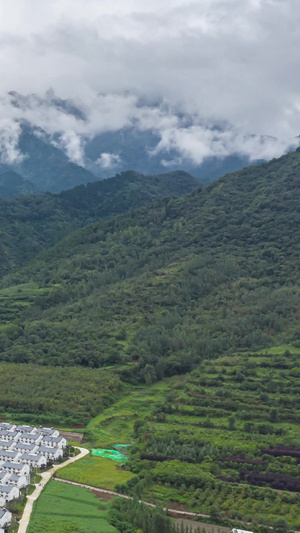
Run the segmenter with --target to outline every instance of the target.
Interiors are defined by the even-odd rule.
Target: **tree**
[[[276,408],[272,408],[270,411],[269,418],[270,422],[274,423],[278,422],[278,410]]]
[[[230,430],[234,430],[235,428],[236,420],[234,416],[232,414],[228,419],[228,425]]]
[[[151,365],[147,364],[145,367],[144,372],[144,377],[145,381],[148,386],[155,382],[157,379],[157,378],[154,367]]]
[[[273,528],[276,533],[288,533],[289,531],[289,526],[285,519],[281,518],[282,519],[279,519],[274,523]]]
[[[218,509],[214,506],[211,506],[210,511],[210,517],[213,522],[217,523],[220,519],[220,513]]]

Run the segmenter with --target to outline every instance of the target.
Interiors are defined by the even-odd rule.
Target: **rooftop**
[[[15,463],[8,461],[2,465],[2,468],[12,469],[21,470],[25,465],[21,463]]]
[[[4,508],[0,508],[0,518],[3,518],[8,511]]]
[[[10,493],[11,491],[14,487],[13,485],[0,485],[0,492]]]

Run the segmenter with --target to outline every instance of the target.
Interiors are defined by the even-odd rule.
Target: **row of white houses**
[[[25,487],[30,483],[30,472],[32,468],[38,469],[46,467],[48,463],[62,458],[67,442],[65,438],[59,435],[59,431],[52,428],[47,428],[5,423],[0,423],[0,533],[4,533],[11,521],[12,515],[5,507],[8,502],[20,497],[20,490]]]

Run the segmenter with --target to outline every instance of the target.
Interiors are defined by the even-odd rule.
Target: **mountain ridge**
[[[129,171],[106,180],[98,181],[85,185],[81,185],[58,194],[45,193],[34,196],[22,197],[12,200],[0,200],[0,232],[1,236],[0,253],[0,276],[19,265],[23,264],[34,257],[42,249],[53,245],[75,229],[88,223],[109,216],[123,212],[167,196],[178,195],[188,192],[200,186],[200,182],[188,174],[180,171],[156,176],[144,176],[135,172]]]
[[[21,351],[23,360],[48,364],[95,366],[136,361],[142,377],[144,365],[151,365],[156,376],[164,376],[190,371],[205,356],[215,356],[233,351],[265,348],[275,343],[283,344],[300,338],[298,327],[300,296],[298,269],[300,210],[300,152],[296,151],[266,164],[250,167],[226,176],[201,191],[197,190],[179,198],[167,198],[100,222],[94,222],[72,233],[52,248],[46,250],[30,264],[3,279],[2,286],[17,292],[20,283],[35,287],[36,296],[18,315],[19,338],[11,339],[2,329],[2,356],[17,363]],[[50,346],[56,346],[55,352],[41,351],[46,334]],[[9,311],[3,309],[2,323],[10,327]],[[28,337],[29,331],[35,331],[35,344]]]

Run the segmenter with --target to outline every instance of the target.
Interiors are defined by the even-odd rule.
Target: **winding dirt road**
[[[30,518],[33,508],[33,504],[38,498],[46,483],[48,483],[51,478],[56,471],[84,457],[90,453],[88,449],[77,447],[79,449],[80,453],[76,456],[69,459],[63,463],[58,465],[54,465],[51,469],[42,473],[41,474],[42,479],[40,484],[35,485],[36,489],[34,491],[31,495],[27,496],[27,502],[24,509],[22,517],[19,523],[18,533],[26,533],[29,524]]]

